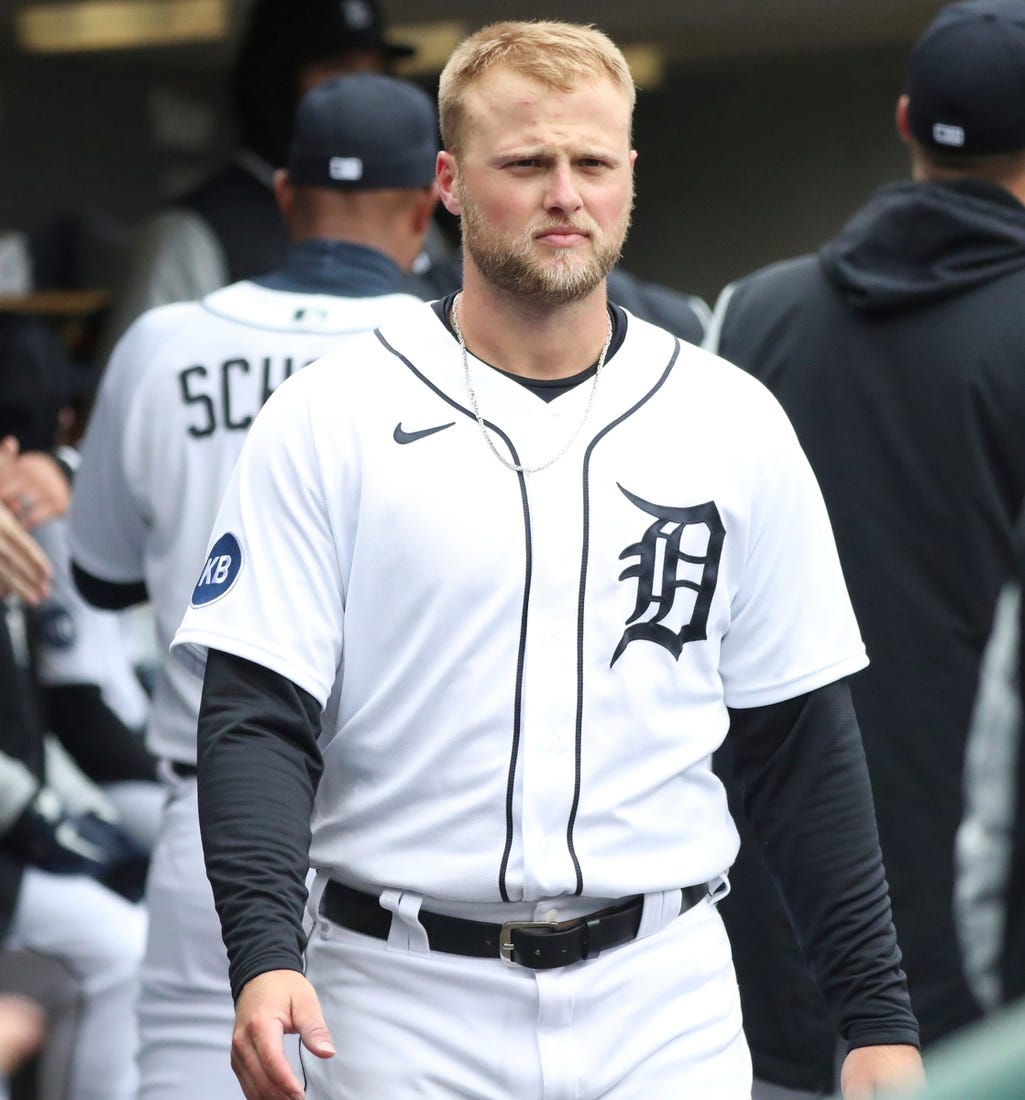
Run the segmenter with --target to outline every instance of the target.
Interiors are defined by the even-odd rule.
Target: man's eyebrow
[[[548,159],[566,152],[571,160],[586,159],[600,159],[610,161],[619,161],[624,158],[609,147],[589,144],[583,144],[570,150],[556,150],[544,145],[535,145],[496,151],[490,159],[494,163],[533,159]]]
[[[531,159],[551,154],[551,150],[542,145],[534,145],[518,147],[510,147],[498,150],[493,154],[493,159],[500,160]]]

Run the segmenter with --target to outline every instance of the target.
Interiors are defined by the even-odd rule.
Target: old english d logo
[[[708,615],[716,584],[725,531],[718,509],[713,501],[689,507],[673,507],[651,504],[618,485],[626,498],[637,507],[655,519],[638,541],[622,551],[620,560],[636,556],[637,561],[621,573],[619,581],[637,579],[637,602],[610,663],[610,668],[632,641],[645,640],[662,645],[678,660],[685,642],[705,639]],[[692,589],[697,595],[689,619],[677,631],[663,623],[672,612],[680,588]],[[707,531],[703,554],[688,553],[681,549],[686,531],[702,525]],[[701,567],[697,580],[679,577],[681,565]]]

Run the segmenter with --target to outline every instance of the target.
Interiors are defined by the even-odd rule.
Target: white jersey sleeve
[[[207,648],[221,649],[274,670],[310,693],[324,706],[330,693],[341,658],[344,595],[335,546],[319,471],[317,451],[306,397],[308,380],[318,372],[315,366],[290,379],[277,390],[253,422],[214,525],[211,544],[174,647],[186,646],[188,654],[202,664]],[[332,461],[345,460],[336,448]]]
[[[773,397],[757,383],[761,399],[756,405],[760,426],[759,453],[752,467],[748,527],[743,531],[743,576],[731,599],[730,620],[722,640],[720,669],[726,705],[743,708],[762,706],[800,695],[859,670],[868,663],[847,591],[822,493],[786,415]]]
[[[70,520],[71,553],[76,565],[103,582],[130,585],[143,581],[153,607],[158,648],[166,653],[195,584],[220,502],[250,426],[264,402],[284,379],[366,332],[386,318],[427,308],[415,298],[397,292],[352,298],[330,293],[301,293],[243,281],[216,291],[200,301],[160,306],[141,317],[119,342],[107,371],[85,439]],[[182,762],[193,761],[201,684],[179,662],[164,662],[157,680],[147,735],[153,753]]]
[[[119,342],[104,373],[83,444],[69,516],[73,558],[83,569],[100,579],[119,584],[133,584],[144,580],[144,549],[148,530],[147,518],[129,482],[125,457],[126,431],[130,407],[137,394],[139,378],[157,350],[150,335],[154,330],[143,321],[136,322]]]

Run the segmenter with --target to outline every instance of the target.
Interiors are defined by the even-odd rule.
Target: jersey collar
[[[344,297],[368,297],[397,292],[402,289],[403,273],[396,263],[382,253],[370,248],[341,241],[322,239],[311,239],[292,246],[283,265],[272,273],[252,279],[255,284],[274,290],[308,294],[332,294]]]

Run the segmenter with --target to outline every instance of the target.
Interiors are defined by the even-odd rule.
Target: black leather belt
[[[512,921],[501,924],[492,924],[420,910],[418,919],[426,931],[430,948],[435,951],[478,958],[500,958],[507,963],[537,970],[552,969],[595,957],[604,951],[634,940],[639,929],[643,907],[643,896],[638,895],[622,903],[582,917],[560,922]],[[392,913],[380,907],[379,898],[330,879],[322,897],[319,913],[328,920],[354,931],[386,940],[391,929]],[[680,913],[686,912],[708,894],[707,884],[683,887]]]

